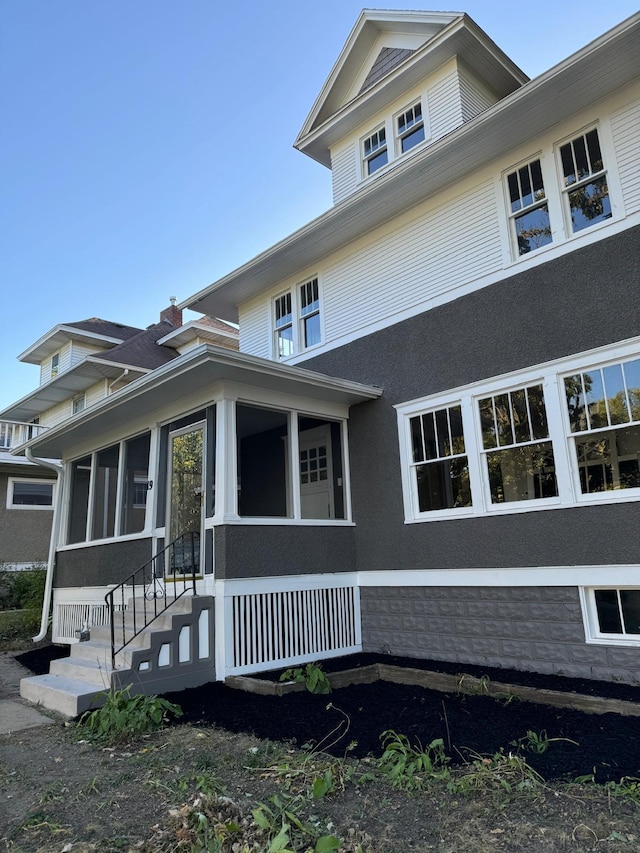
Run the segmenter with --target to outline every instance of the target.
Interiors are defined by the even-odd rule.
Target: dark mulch
[[[545,733],[550,738],[568,738],[578,745],[562,740],[551,743],[546,753],[525,752],[527,761],[547,779],[570,779],[595,772],[596,781],[618,780],[623,776],[640,776],[640,718],[612,714],[596,715],[513,700],[508,702],[485,696],[466,696],[385,682],[357,685],[336,690],[328,697],[301,692],[275,697],[244,693],[217,682],[166,696],[181,706],[185,714],[179,721],[200,725],[217,725],[233,732],[251,732],[262,738],[291,741],[297,745],[312,744],[341,756],[353,742],[353,756],[380,755],[380,734],[390,728],[426,745],[436,738],[442,738],[454,762],[471,751],[489,755],[500,749],[514,751],[513,742],[525,737],[527,732]],[[605,682],[595,682],[459,664],[369,655],[358,655],[326,662],[326,670],[346,669],[378,661],[439,671],[489,677],[493,681],[640,701],[640,688]],[[48,671],[48,661],[66,652],[49,646],[16,657],[33,672]],[[261,676],[277,678],[278,673]]]

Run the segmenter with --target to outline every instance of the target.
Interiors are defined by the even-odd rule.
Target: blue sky
[[[248,0],[236,4],[199,0],[4,0],[0,9],[0,164],[0,272],[3,302],[2,312],[0,409],[38,385],[38,369],[18,363],[16,356],[58,323],[97,317],[143,327],[155,322],[172,295],[183,300],[330,207],[330,172],[292,148],[292,144],[363,5],[359,0]],[[467,12],[530,77],[536,76],[635,12],[637,0],[590,4],[580,0],[541,0],[531,5],[475,0],[452,4],[438,0],[436,7]],[[380,0],[379,8],[434,8],[411,0]]]

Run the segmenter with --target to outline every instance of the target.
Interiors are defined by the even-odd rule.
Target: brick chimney
[[[170,306],[160,312],[160,322],[167,320],[174,328],[182,327],[183,322],[181,310],[176,307],[176,297],[172,296],[170,299]]]

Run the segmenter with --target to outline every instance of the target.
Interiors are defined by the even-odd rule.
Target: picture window
[[[27,479],[8,478],[7,507],[11,509],[53,509],[55,483],[50,481]]]

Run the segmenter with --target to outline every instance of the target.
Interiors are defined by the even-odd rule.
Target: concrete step
[[[80,680],[49,674],[20,679],[20,695],[25,699],[33,703],[58,712],[66,717],[74,717],[93,707],[98,707],[102,702],[99,696],[104,690]]]
[[[66,678],[85,682],[103,690],[108,690],[111,685],[111,665],[106,666],[99,661],[75,657],[73,655],[69,657],[52,661],[50,665],[50,674]]]

